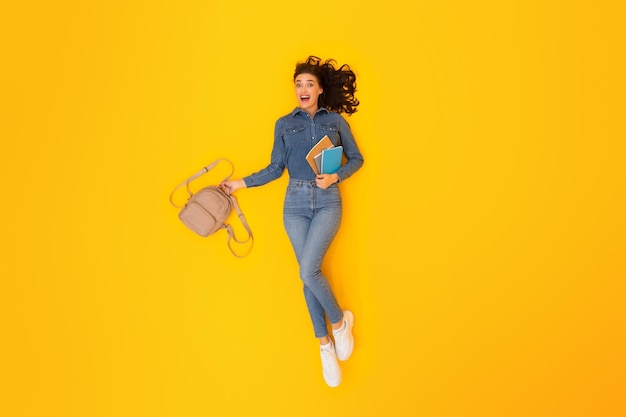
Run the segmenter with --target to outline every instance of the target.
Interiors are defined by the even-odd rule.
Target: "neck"
[[[317,108],[306,109],[302,109],[310,115],[310,117],[314,117],[314,116],[317,112],[319,109],[319,107],[315,107]]]

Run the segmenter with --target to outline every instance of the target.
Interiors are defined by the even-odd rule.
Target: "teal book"
[[[321,152],[320,171],[323,174],[330,174],[334,173],[339,170],[341,166],[343,151],[343,146],[337,146],[329,149],[326,149]]]

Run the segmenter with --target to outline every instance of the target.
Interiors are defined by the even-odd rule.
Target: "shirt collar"
[[[297,107],[289,114],[293,117],[294,117],[299,113],[306,113],[306,112],[298,107]],[[320,107],[316,113],[317,114],[321,112],[329,113],[329,109],[328,111],[325,107]]]

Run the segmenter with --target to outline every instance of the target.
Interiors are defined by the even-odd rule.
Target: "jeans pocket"
[[[299,191],[302,187],[302,185],[298,183],[294,183],[296,184],[289,184],[286,189],[286,193],[287,195],[291,195]]]

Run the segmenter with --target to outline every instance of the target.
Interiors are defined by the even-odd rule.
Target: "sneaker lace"
[[[321,354],[323,364],[325,368],[334,368],[335,364],[335,362],[333,359],[333,349],[331,348],[322,348],[321,350],[322,356]]]
[[[338,349],[342,349],[347,342],[345,332],[346,334],[347,328],[346,330],[345,328],[338,331],[334,334],[335,336],[335,348]]]

